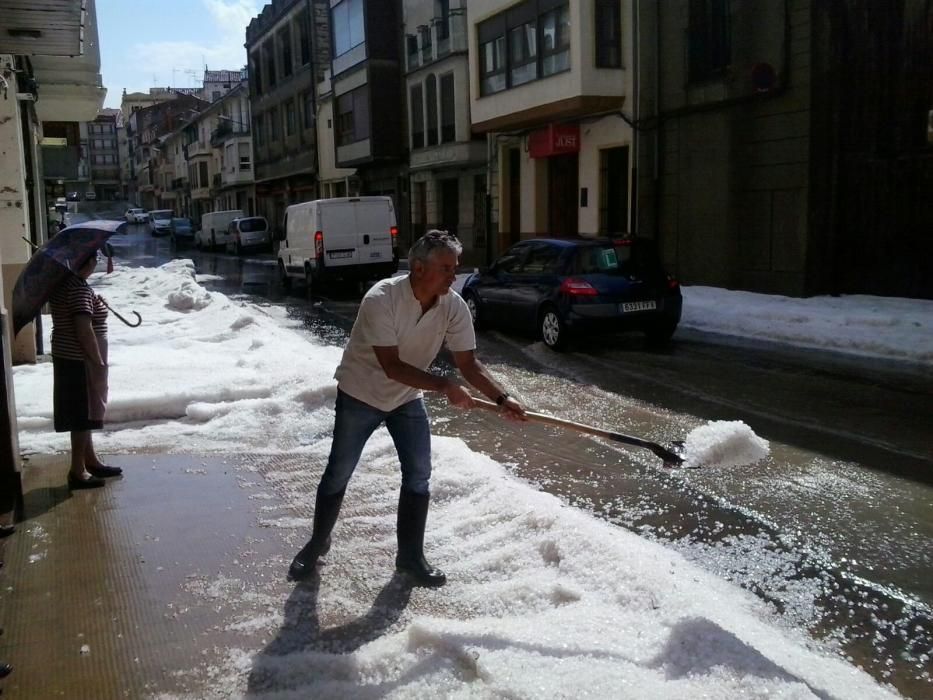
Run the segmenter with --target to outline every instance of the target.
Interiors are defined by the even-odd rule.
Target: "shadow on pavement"
[[[348,654],[377,639],[396,623],[409,603],[412,587],[407,578],[396,572],[381,589],[368,612],[362,617],[328,629],[322,629],[318,604],[320,576],[316,574],[311,580],[297,585],[285,603],[283,624],[275,638],[253,658],[253,667],[249,674],[247,694],[300,689],[315,680],[314,665],[303,662],[283,663],[283,657],[310,652],[325,654]]]

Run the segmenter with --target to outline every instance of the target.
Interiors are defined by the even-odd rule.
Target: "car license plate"
[[[370,254],[370,258],[379,258],[381,257],[381,253],[379,252],[371,252]]]
[[[352,255],[352,251],[339,251],[335,252],[329,252],[329,256],[331,259],[335,259],[350,258]]]
[[[651,310],[657,309],[655,300],[651,300],[649,301],[644,301],[624,303],[620,304],[620,311],[624,313],[627,312],[633,312]]]

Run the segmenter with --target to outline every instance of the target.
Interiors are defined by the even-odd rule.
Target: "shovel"
[[[535,412],[526,412],[526,416],[531,421],[564,428],[604,438],[616,442],[650,450],[654,454],[663,460],[664,466],[673,467],[681,465],[684,461],[683,457],[671,450],[659,444],[636,437],[583,424]],[[493,402],[473,397],[473,401],[475,406],[496,412],[500,411],[499,406]]]

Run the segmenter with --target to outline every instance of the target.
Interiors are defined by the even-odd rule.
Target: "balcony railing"
[[[419,32],[411,37],[417,37],[417,50],[410,50],[416,47],[413,41],[407,53],[407,65],[409,72],[453,52],[465,51],[467,47],[467,36],[465,11],[461,8],[451,8],[446,21],[440,17],[432,19],[430,26],[426,28],[419,27]]]

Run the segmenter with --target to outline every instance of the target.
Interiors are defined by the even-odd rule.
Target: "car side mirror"
[[[114,257],[114,249],[112,245],[108,242],[104,244],[103,249],[104,255],[108,257]]]

